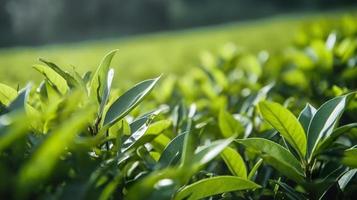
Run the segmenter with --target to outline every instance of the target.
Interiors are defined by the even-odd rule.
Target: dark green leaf
[[[310,123],[308,130],[308,154],[311,158],[314,154],[315,149],[322,138],[328,137],[332,133],[333,127],[337,122],[341,116],[345,108],[346,104],[346,95],[340,96],[330,100],[323,104],[317,111]]]
[[[154,79],[150,79],[142,82],[136,85],[121,96],[111,105],[106,114],[104,121],[104,125],[106,126],[110,126],[117,121],[121,119],[126,115],[140,103],[143,99],[153,88],[157,82],[160,78],[159,76],[158,78]]]
[[[307,133],[309,125],[312,119],[316,112],[316,110],[313,106],[308,103],[307,103],[303,110],[301,112],[298,118],[299,121],[304,129],[305,133]]]

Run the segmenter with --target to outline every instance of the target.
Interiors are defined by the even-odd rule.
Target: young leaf
[[[57,73],[52,69],[46,66],[40,65],[34,65],[33,68],[39,72],[44,75],[54,89],[61,94],[65,94],[67,92],[68,88],[67,82],[66,81],[62,76]]]
[[[122,118],[126,115],[140,103],[143,99],[153,88],[157,82],[160,78],[159,76],[158,78],[152,79],[147,80],[139,83],[119,97],[109,108],[106,114],[104,121],[104,126],[110,126],[114,123]]]
[[[247,170],[244,162],[242,158],[238,152],[232,148],[230,147],[226,147],[221,154],[221,156],[228,167],[231,173],[236,176],[245,179],[247,179]]]
[[[309,125],[312,119],[316,112],[316,110],[313,106],[308,103],[307,103],[305,107],[301,112],[298,118],[298,119],[302,126],[305,132],[305,134],[307,133]]]
[[[247,179],[252,180],[254,176],[263,162],[263,160],[261,157],[254,165],[250,172],[249,173],[247,177]]]
[[[99,112],[99,116],[101,116],[103,112],[105,106],[108,101],[110,93],[112,82],[114,75],[114,69],[110,69],[108,72],[107,77],[104,88],[103,94],[100,105]]]
[[[295,149],[303,158],[306,154],[306,136],[303,128],[299,122],[293,114],[288,110],[279,104],[272,102],[263,101],[259,103],[259,109],[264,119],[278,131]]]
[[[5,104],[3,105],[7,105],[17,97],[17,91],[14,89],[4,84],[1,84],[0,82],[0,103]]]
[[[107,87],[108,73],[110,65],[111,62],[115,54],[118,50],[114,50],[110,52],[103,58],[103,59],[95,72],[92,77],[90,84],[89,92],[91,97],[98,100],[99,104],[100,102],[101,104],[104,93],[105,87]]]
[[[260,138],[247,138],[249,139],[237,140],[237,142],[242,144],[247,147],[252,149],[259,154],[263,158],[265,162],[271,165],[275,168],[281,173],[290,178],[298,182],[302,181],[304,177],[304,172],[302,167],[298,160],[286,149],[280,145],[276,143],[266,139]]]
[[[9,112],[10,111],[12,111],[16,110],[21,109],[25,110],[25,106],[27,102],[28,97],[30,92],[31,87],[31,83],[29,83],[26,87],[21,90],[16,98],[12,101],[8,107]]]
[[[218,124],[219,122],[219,127],[223,136],[226,138],[230,137],[234,135],[238,136],[239,135],[243,133],[244,129],[242,125],[241,125],[239,121],[235,120],[233,116],[225,110],[223,109],[221,109],[219,113]]]
[[[308,130],[308,154],[311,158],[314,154],[315,149],[322,138],[327,137],[331,134],[334,124],[338,121],[344,110],[346,105],[346,95],[340,96],[330,100],[323,104],[317,111],[310,123]]]
[[[79,84],[74,77],[67,72],[62,70],[62,69],[55,64],[51,62],[45,60],[41,58],[39,60],[44,63],[58,74],[63,78],[65,79],[69,87],[72,88],[79,86]]]
[[[260,186],[253,182],[248,180],[233,176],[217,176],[215,177],[203,179],[192,184],[184,187],[175,195],[174,200],[183,200],[181,199],[193,200],[200,199],[227,192],[231,192],[241,190],[248,190],[260,188]]]

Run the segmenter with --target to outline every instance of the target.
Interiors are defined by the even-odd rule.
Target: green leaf
[[[200,199],[227,192],[230,192],[242,190],[248,190],[260,188],[260,186],[253,182],[248,180],[237,177],[231,176],[219,176],[210,178],[203,179],[192,184],[184,187],[175,195],[174,200],[179,200],[183,199],[192,200]]]
[[[107,87],[108,77],[108,73],[110,65],[111,62],[115,54],[118,50],[114,50],[110,52],[109,52],[103,59],[95,72],[92,77],[90,84],[89,92],[91,97],[98,100],[99,103],[101,103],[105,92],[105,87]]]
[[[103,84],[105,84],[103,94],[100,105],[99,112],[99,116],[102,116],[102,114],[104,110],[104,108],[108,101],[111,89],[112,82],[114,75],[114,69],[110,69],[108,72],[106,82]]]
[[[39,65],[34,65],[33,68],[45,76],[51,85],[55,90],[61,94],[65,94],[67,91],[68,90],[68,86],[66,80],[60,75],[55,71],[47,66]]]
[[[300,182],[304,179],[304,171],[301,164],[299,162],[287,149],[276,143],[266,139],[260,138],[249,138],[247,139],[237,140],[237,142],[242,144],[247,147],[252,149],[262,157],[264,161],[278,170],[279,172],[293,180]]]
[[[283,189],[284,193],[288,199],[293,200],[305,200],[306,198],[303,193],[301,193],[297,191],[293,188],[287,184],[283,182],[273,180],[272,182],[278,185]]]
[[[93,109],[89,108],[85,108],[73,114],[71,118],[62,123],[60,127],[54,130],[49,136],[41,145],[25,165],[21,168],[18,181],[18,185],[20,190],[27,190],[41,182],[45,180],[51,173],[56,164],[59,160],[61,155],[66,151],[66,149],[72,145],[75,137],[84,129],[91,119],[93,115]]]
[[[343,173],[343,176],[339,178],[338,183],[339,186],[342,191],[344,191],[349,182],[350,182],[357,172],[357,169],[350,169],[352,170],[348,170],[344,175]]]
[[[253,178],[256,173],[263,162],[263,159],[260,158],[254,165],[250,172],[249,173],[247,178],[250,180],[253,180]]]
[[[244,129],[240,122],[235,119],[234,118],[232,115],[225,110],[223,109],[221,109],[219,113],[218,121],[220,130],[221,130],[222,135],[226,138],[230,137],[234,135],[238,136],[243,133]]]
[[[309,125],[312,119],[316,112],[316,110],[313,106],[308,103],[307,103],[305,107],[301,112],[298,118],[298,119],[302,126],[305,132],[305,134],[307,133]]]
[[[182,133],[177,136],[173,139],[171,141],[165,148],[160,157],[158,162],[160,166],[160,168],[164,168],[172,164],[174,160],[181,157],[183,146],[185,135],[187,132],[186,133]]]
[[[342,159],[342,163],[347,166],[354,168],[357,168],[357,148],[351,148],[353,149],[349,149],[345,151]]]
[[[123,147],[122,152],[126,151],[130,148],[138,147],[139,146],[149,142],[159,135],[160,134],[166,129],[171,126],[171,121],[169,120],[161,120],[156,122],[149,125],[145,124],[144,124],[135,132],[123,143]]]
[[[10,147],[12,143],[16,141],[25,136],[28,132],[29,126],[31,121],[24,112],[17,112],[9,114],[3,115],[0,118],[0,152],[1,152],[8,147]],[[4,122],[6,123],[13,122],[8,126],[4,127],[2,123]]]
[[[347,132],[354,128],[357,128],[357,123],[353,123],[349,124],[339,127],[334,130],[333,131],[331,135],[320,142],[319,143],[314,153],[314,154],[318,154],[322,151],[326,149],[342,135]]]
[[[29,83],[26,87],[21,90],[16,98],[12,101],[8,107],[9,112],[10,111],[20,110],[25,110],[25,107],[27,103],[28,98],[31,88],[31,83]]]
[[[207,145],[202,146],[196,149],[195,154],[194,154],[190,163],[193,167],[194,169],[198,169],[202,166],[209,162],[221,153],[234,139],[233,137],[222,140],[218,140],[211,143]]]
[[[226,147],[221,154],[221,156],[228,167],[231,173],[234,175],[244,179],[247,179],[247,170],[244,161],[240,155],[237,151],[230,147]]]
[[[129,189],[126,199],[131,200],[140,200],[144,198],[149,200],[166,199],[171,199],[172,193],[178,189],[176,185],[177,183],[181,183],[185,181],[183,177],[185,176],[187,172],[181,169],[173,168],[168,167],[163,169],[154,171],[150,174],[143,178],[131,187]],[[171,190],[168,193],[164,190],[169,189]]]
[[[70,88],[74,88],[79,86],[80,85],[73,76],[68,73],[69,72],[64,71],[59,67],[55,64],[51,62],[45,60],[41,58],[39,60],[44,63],[58,74],[63,78],[66,80],[67,84]]]
[[[314,156],[315,152],[314,152],[317,146],[321,139],[328,137],[332,133],[333,127],[338,121],[342,114],[345,108],[346,104],[346,95],[340,96],[330,100],[323,104],[317,111],[310,123],[308,130],[308,154],[310,160]]]
[[[7,105],[17,97],[17,91],[14,89],[4,84],[0,83],[0,103],[1,103],[7,106]]]
[[[302,158],[306,155],[306,136],[303,128],[299,122],[293,114],[288,110],[279,104],[272,102],[263,101],[258,104],[259,105],[259,109],[264,119],[273,127],[292,145]]]
[[[160,78],[159,76],[158,78],[146,80],[142,82],[139,83],[119,97],[109,108],[106,114],[104,121],[104,125],[106,126],[110,126],[125,116],[140,103],[143,99],[153,88],[157,82]]]

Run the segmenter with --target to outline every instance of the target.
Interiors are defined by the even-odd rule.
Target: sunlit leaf
[[[221,156],[232,174],[241,178],[247,179],[247,170],[244,161],[240,155],[237,151],[230,147],[226,147],[221,154]]]
[[[244,129],[240,122],[234,119],[234,117],[224,109],[221,109],[218,119],[219,127],[223,136],[226,138],[230,137],[234,135],[238,135],[237,136],[243,133]]]
[[[160,78],[159,76],[158,78],[154,79],[150,79],[137,84],[132,88],[130,89],[121,96],[111,105],[106,114],[104,121],[104,125],[106,126],[110,126],[114,123],[122,118],[138,105],[143,99],[153,88],[157,82]]]
[[[357,148],[352,148],[354,149],[349,149],[345,151],[342,159],[342,163],[348,166],[353,168],[357,168]]]
[[[34,69],[35,69],[46,77],[53,88],[59,92],[60,94],[64,94],[67,92],[68,88],[68,86],[66,80],[60,75],[52,69],[46,66],[40,65],[33,65]]]
[[[200,199],[218,194],[227,192],[231,192],[241,190],[256,189],[260,187],[260,186],[248,180],[237,177],[231,176],[219,176],[210,178],[203,179],[192,184],[184,187],[175,195],[174,199],[177,200],[185,199],[190,200]]]
[[[1,103],[7,106],[9,103],[17,97],[17,91],[14,89],[4,84],[0,83],[0,103]]]
[[[272,102],[263,101],[259,103],[259,109],[264,119],[278,131],[300,154],[303,158],[306,153],[306,136],[303,128],[299,122],[293,114],[288,110],[279,104]]]
[[[304,178],[304,172],[302,167],[298,160],[285,148],[278,144],[269,140],[261,138],[249,138],[236,141],[240,143],[249,148],[253,150],[257,153],[263,158],[265,162],[277,169],[282,174],[300,183]]]
[[[45,60],[41,58],[39,60],[44,63],[58,74],[66,80],[67,84],[70,88],[73,88],[79,86],[79,84],[74,77],[67,72],[63,70],[55,64],[51,62]]]
[[[319,108],[314,116],[311,121],[308,130],[308,154],[310,157],[313,156],[316,147],[321,139],[327,137],[332,133],[333,127],[337,122],[341,116],[345,108],[346,104],[346,96],[340,96],[326,102]]]
[[[100,104],[101,102],[105,92],[105,88],[109,87],[108,86],[108,80],[109,70],[110,64],[115,54],[118,50],[114,50],[105,55],[105,56],[96,70],[92,77],[90,84],[89,93],[90,93],[90,97],[96,99]]]

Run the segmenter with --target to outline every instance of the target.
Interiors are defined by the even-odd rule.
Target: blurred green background
[[[41,57],[54,62],[68,70],[74,68],[80,72],[95,69],[104,55],[111,50],[120,49],[112,65],[116,70],[116,83],[125,86],[144,78],[152,77],[161,74],[182,74],[190,68],[198,64],[199,54],[203,51],[217,51],[225,44],[231,42],[254,53],[263,50],[268,50],[271,54],[277,52],[291,43],[299,29],[303,25],[322,20],[330,20],[354,11],[355,2],[351,0],[293,0],[289,1],[279,0],[262,1],[258,0],[196,0],[192,1],[184,0],[117,0],[80,0],[76,1],[64,0],[59,1],[49,0],[1,0],[0,5],[0,81],[16,87],[18,83],[22,87],[29,79],[39,81],[41,76],[35,70],[31,69],[33,64],[38,63],[37,59]]]

